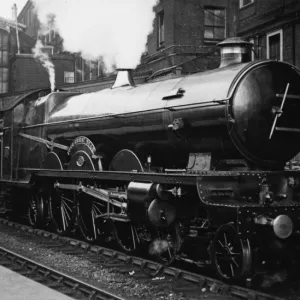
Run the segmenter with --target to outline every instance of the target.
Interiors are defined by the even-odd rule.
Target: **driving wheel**
[[[51,194],[51,211],[52,219],[54,226],[54,230],[60,235],[65,235],[69,233],[73,230],[74,220],[74,192],[56,189],[52,189]]]
[[[106,205],[95,198],[83,193],[78,193],[78,224],[81,232],[84,238],[88,242],[94,242],[98,241],[100,242],[103,235],[103,222],[105,222],[103,219],[98,217],[98,216],[102,215],[105,210]]]
[[[131,254],[136,253],[138,252],[140,244],[140,242],[135,225],[128,221],[127,222],[112,220],[112,225],[114,238],[118,246],[121,250]]]

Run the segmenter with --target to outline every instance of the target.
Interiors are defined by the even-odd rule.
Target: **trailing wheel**
[[[51,189],[51,210],[52,220],[54,225],[54,229],[57,233],[61,235],[65,235],[69,233],[74,229],[73,224],[74,226],[74,212],[73,214],[74,208],[74,194],[72,191],[68,191],[56,189]]]
[[[99,216],[105,211],[105,207],[103,203],[101,203],[94,198],[90,196],[83,193],[79,193],[78,196],[78,224],[81,232],[83,236],[86,241],[91,242],[101,241],[101,237],[103,233],[104,228],[101,228],[101,225],[103,225],[104,220],[96,217]]]
[[[218,275],[224,280],[230,280],[237,281],[245,279],[249,275],[251,270],[252,260],[252,254],[250,244],[248,239],[242,240],[238,235],[236,229],[233,224],[226,224],[221,226],[220,226],[216,232],[211,245],[211,257],[213,265]]]
[[[45,198],[43,193],[35,189],[30,193],[29,197],[28,216],[29,224],[34,227],[39,228],[41,228],[45,226],[47,222],[47,203],[48,203]]]

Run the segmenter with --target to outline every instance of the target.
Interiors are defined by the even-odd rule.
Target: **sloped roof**
[[[10,30],[10,26],[11,27],[15,28],[15,21],[1,17],[0,18],[0,29],[2,29],[8,31]],[[18,27],[21,29],[26,29],[26,26],[24,24],[20,23],[18,23]]]

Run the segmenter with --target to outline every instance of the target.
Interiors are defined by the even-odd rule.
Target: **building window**
[[[204,9],[204,14],[205,12],[204,21],[204,39],[207,40],[223,40],[226,36],[226,13],[225,9],[205,8]]]
[[[267,59],[282,60],[283,60],[283,34],[282,30],[280,30],[267,34]]]
[[[74,83],[74,72],[66,72],[65,70],[64,75],[64,82],[67,83]]]
[[[42,52],[48,55],[53,55],[54,47],[52,46],[42,46],[41,49]]]
[[[158,39],[158,48],[162,46],[163,46],[165,40],[164,31],[164,12],[162,11],[157,14],[158,30],[158,35],[157,33]]]
[[[240,8],[244,7],[250,4],[254,3],[254,0],[240,0]]]

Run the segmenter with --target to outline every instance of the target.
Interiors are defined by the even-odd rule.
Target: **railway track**
[[[226,284],[214,278],[163,265],[140,257],[133,257],[109,248],[91,245],[82,241],[66,237],[62,237],[47,231],[36,229],[0,218],[1,229],[7,232],[16,229],[20,232],[16,235],[22,236],[22,233],[28,233],[33,235],[44,246],[50,249],[58,250],[64,254],[81,255],[86,256],[89,261],[96,264],[100,264],[105,267],[116,268],[120,272],[131,275],[138,280],[148,281],[154,284],[163,285],[172,283],[172,289],[176,292],[188,293],[196,289],[200,291],[206,290],[216,294],[225,295],[238,299],[257,300],[284,300],[278,297],[240,286]],[[40,264],[0,247],[0,263],[6,267],[10,268],[10,263],[13,270],[31,277],[44,284],[54,288],[62,289],[68,295],[78,299],[83,296],[89,299],[122,299],[110,293],[92,286],[74,278]]]
[[[3,247],[0,247],[0,265],[1,265],[31,279],[51,288],[59,291],[75,299],[84,299],[119,300],[127,300],[122,298],[109,292],[94,286],[88,284],[75,278],[53,269],[11,251]]]

